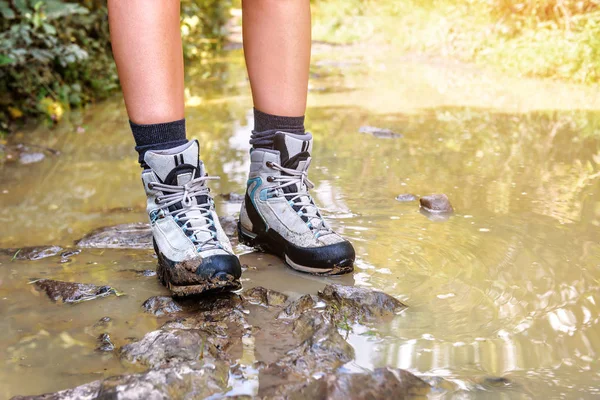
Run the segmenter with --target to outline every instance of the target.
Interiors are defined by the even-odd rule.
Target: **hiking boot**
[[[238,230],[240,241],[249,246],[278,255],[293,269],[304,272],[327,275],[343,274],[352,271],[355,257],[355,252],[352,244],[334,232],[323,218],[308,191],[315,185],[306,176],[311,161],[312,137],[310,133],[300,135],[277,132],[270,149],[259,148],[251,150],[251,164],[245,199],[242,205]]]
[[[150,169],[142,171],[142,179],[147,197],[147,210],[153,235],[154,248],[158,259],[157,275],[163,284],[176,296],[183,296],[213,291],[235,290],[240,288],[241,267],[238,258],[234,255],[228,238],[221,227],[214,208],[214,203],[206,183],[218,177],[209,177],[205,172],[203,163],[199,159],[199,145],[197,141],[191,141],[183,145],[173,149],[146,152],[144,160]]]

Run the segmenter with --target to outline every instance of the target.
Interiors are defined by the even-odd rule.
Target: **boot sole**
[[[196,282],[189,285],[176,285],[172,283],[171,274],[171,267],[168,261],[164,259],[160,252],[156,252],[158,258],[157,275],[160,281],[171,293],[173,297],[184,297],[214,293],[229,292],[238,290],[242,288],[241,282],[233,276],[228,274],[219,276],[209,280],[206,280],[200,283]]]
[[[321,276],[342,275],[353,271],[353,262],[350,260],[345,260],[338,264],[330,268],[317,268],[304,266],[295,262],[286,254],[284,246],[264,235],[258,235],[243,228],[238,221],[238,237],[240,242],[245,245],[254,248],[259,251],[273,254],[281,258],[288,267],[301,272]]]

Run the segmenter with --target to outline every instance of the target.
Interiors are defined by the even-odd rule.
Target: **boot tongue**
[[[278,150],[280,154],[280,162],[283,167],[292,169],[303,170],[307,168],[308,164],[307,160],[310,158],[312,149],[312,135],[309,133],[301,135],[282,132],[277,132],[273,141],[273,150]]]
[[[182,186],[187,183],[192,179],[202,175],[201,166],[199,162],[199,145],[197,140],[195,140],[173,149],[152,151],[146,152],[144,160],[160,180],[165,184]]]

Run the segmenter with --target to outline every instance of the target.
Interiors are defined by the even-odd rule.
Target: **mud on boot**
[[[352,271],[355,258],[355,252],[352,244],[335,233],[323,218],[308,191],[315,185],[306,176],[311,161],[312,137],[310,133],[300,135],[277,132],[269,149],[261,148],[251,150],[251,165],[245,198],[241,208],[238,232],[240,242],[260,250],[278,255],[292,268],[304,272],[323,275],[344,274]]]
[[[199,146],[196,140],[174,149],[146,152],[144,159],[149,168],[143,171],[142,178],[147,197],[147,209],[153,236],[154,248],[158,258],[157,274],[161,282],[176,296],[185,296],[214,291],[238,290],[240,286],[241,266],[238,259],[233,253],[229,240],[220,225],[209,189],[206,184],[208,180],[219,179],[205,174],[203,163],[199,159]]]

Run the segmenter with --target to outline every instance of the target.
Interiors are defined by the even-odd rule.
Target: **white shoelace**
[[[292,206],[299,206],[300,208],[297,212],[299,216],[306,216],[308,220],[307,225],[314,231],[317,238],[334,232],[328,227],[327,227],[323,218],[319,215],[318,210],[308,190],[314,188],[314,184],[309,179],[306,171],[307,165],[305,169],[301,171],[294,169],[284,167],[276,163],[269,162],[268,166],[273,169],[282,172],[282,175],[270,177],[272,182],[279,183],[272,189],[282,189],[289,186],[295,185],[300,189],[296,192],[284,193],[282,195],[288,199],[288,203]],[[300,201],[295,200],[300,199]]]
[[[169,185],[157,182],[151,183],[151,189],[157,189],[163,192],[163,196],[156,196],[156,203],[160,205],[163,212],[173,217],[176,222],[180,222],[183,230],[192,240],[197,247],[198,252],[213,249],[223,249],[217,239],[217,234],[210,228],[215,226],[211,216],[211,212],[214,204],[209,193],[210,191],[206,185],[206,181],[220,179],[219,177],[209,176],[205,176],[190,180],[189,182],[182,186],[174,185]],[[208,200],[202,204],[195,204],[195,197],[206,195]],[[179,210],[169,211],[167,207],[179,203],[180,201],[183,207]],[[203,241],[198,240],[197,233],[210,233],[210,237]],[[201,225],[194,224],[201,221],[205,223]]]

